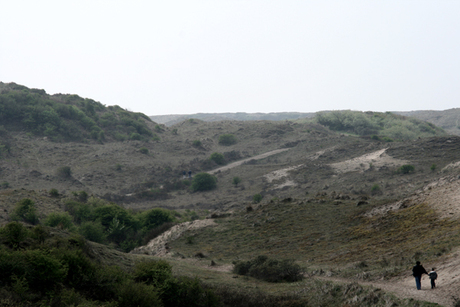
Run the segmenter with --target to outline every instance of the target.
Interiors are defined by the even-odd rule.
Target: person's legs
[[[433,279],[431,279],[431,288],[434,289],[436,287],[435,282],[435,280]]]
[[[421,290],[421,276],[416,276],[415,278],[417,290]]]

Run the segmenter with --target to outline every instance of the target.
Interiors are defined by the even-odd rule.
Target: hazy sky
[[[460,1],[434,0],[357,1],[349,0],[282,1],[256,0],[119,1],[115,0],[67,1],[3,1],[1,3],[0,34],[0,81],[17,83],[29,87],[45,89],[49,93],[70,93],[93,99],[107,105],[119,105],[124,108],[149,115],[230,112],[309,112],[344,109],[381,111],[442,110],[460,106]]]

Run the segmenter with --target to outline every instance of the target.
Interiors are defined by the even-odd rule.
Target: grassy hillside
[[[458,108],[440,111],[426,110],[428,111],[420,111],[398,112],[393,112],[404,116],[413,117],[423,121],[426,121],[435,125],[443,129],[448,133],[456,135],[460,135],[459,121],[460,117],[460,111],[459,107]]]
[[[331,112],[319,112],[315,118],[317,122],[335,131],[351,133],[363,136],[371,136],[377,139],[381,139],[385,141],[398,141],[413,140],[417,138],[446,135],[444,131],[433,124],[414,118],[410,118],[390,113],[346,111],[333,111]]]
[[[50,96],[43,90],[31,89],[13,83],[5,84],[0,82],[0,120],[4,134],[8,131],[25,131],[37,136],[45,136],[55,141],[63,140],[68,141],[81,141],[96,140],[100,142],[114,140],[120,141],[130,139],[138,140],[155,138],[154,134],[148,126],[149,118],[143,114],[129,112],[117,106],[107,107],[91,99],[85,99],[75,95],[67,95],[59,94]]]

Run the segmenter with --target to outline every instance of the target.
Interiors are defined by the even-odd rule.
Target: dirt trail
[[[429,278],[425,274],[422,278],[422,289],[417,291],[415,284],[415,279],[411,276],[385,281],[367,281],[346,279],[330,277],[314,277],[323,280],[338,283],[349,283],[356,282],[361,285],[366,286],[371,286],[382,290],[387,293],[391,293],[400,298],[407,299],[411,298],[422,301],[436,303],[442,306],[452,306],[454,302],[454,297],[458,297],[459,293],[459,287],[449,282],[448,277],[440,278],[436,281],[437,286],[436,289],[431,289]],[[443,270],[440,274],[446,274]]]
[[[285,148],[283,149],[279,149],[268,152],[255,156],[245,159],[235,162],[231,163],[227,165],[213,170],[207,173],[214,174],[220,171],[224,171],[241,165],[246,162],[252,160],[257,160],[265,158],[269,156],[283,152],[289,150],[289,148]]]

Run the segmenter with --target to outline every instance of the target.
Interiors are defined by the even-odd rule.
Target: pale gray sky
[[[70,93],[93,99],[107,105],[119,105],[124,108],[149,115],[230,112],[309,112],[344,109],[381,111],[440,110],[459,107],[460,97],[460,1],[435,0],[335,1],[324,0],[306,1],[233,0],[139,1],[102,0],[56,1],[12,1],[0,0],[2,15],[0,19],[0,81],[16,83],[35,88],[43,88],[49,93]]]

